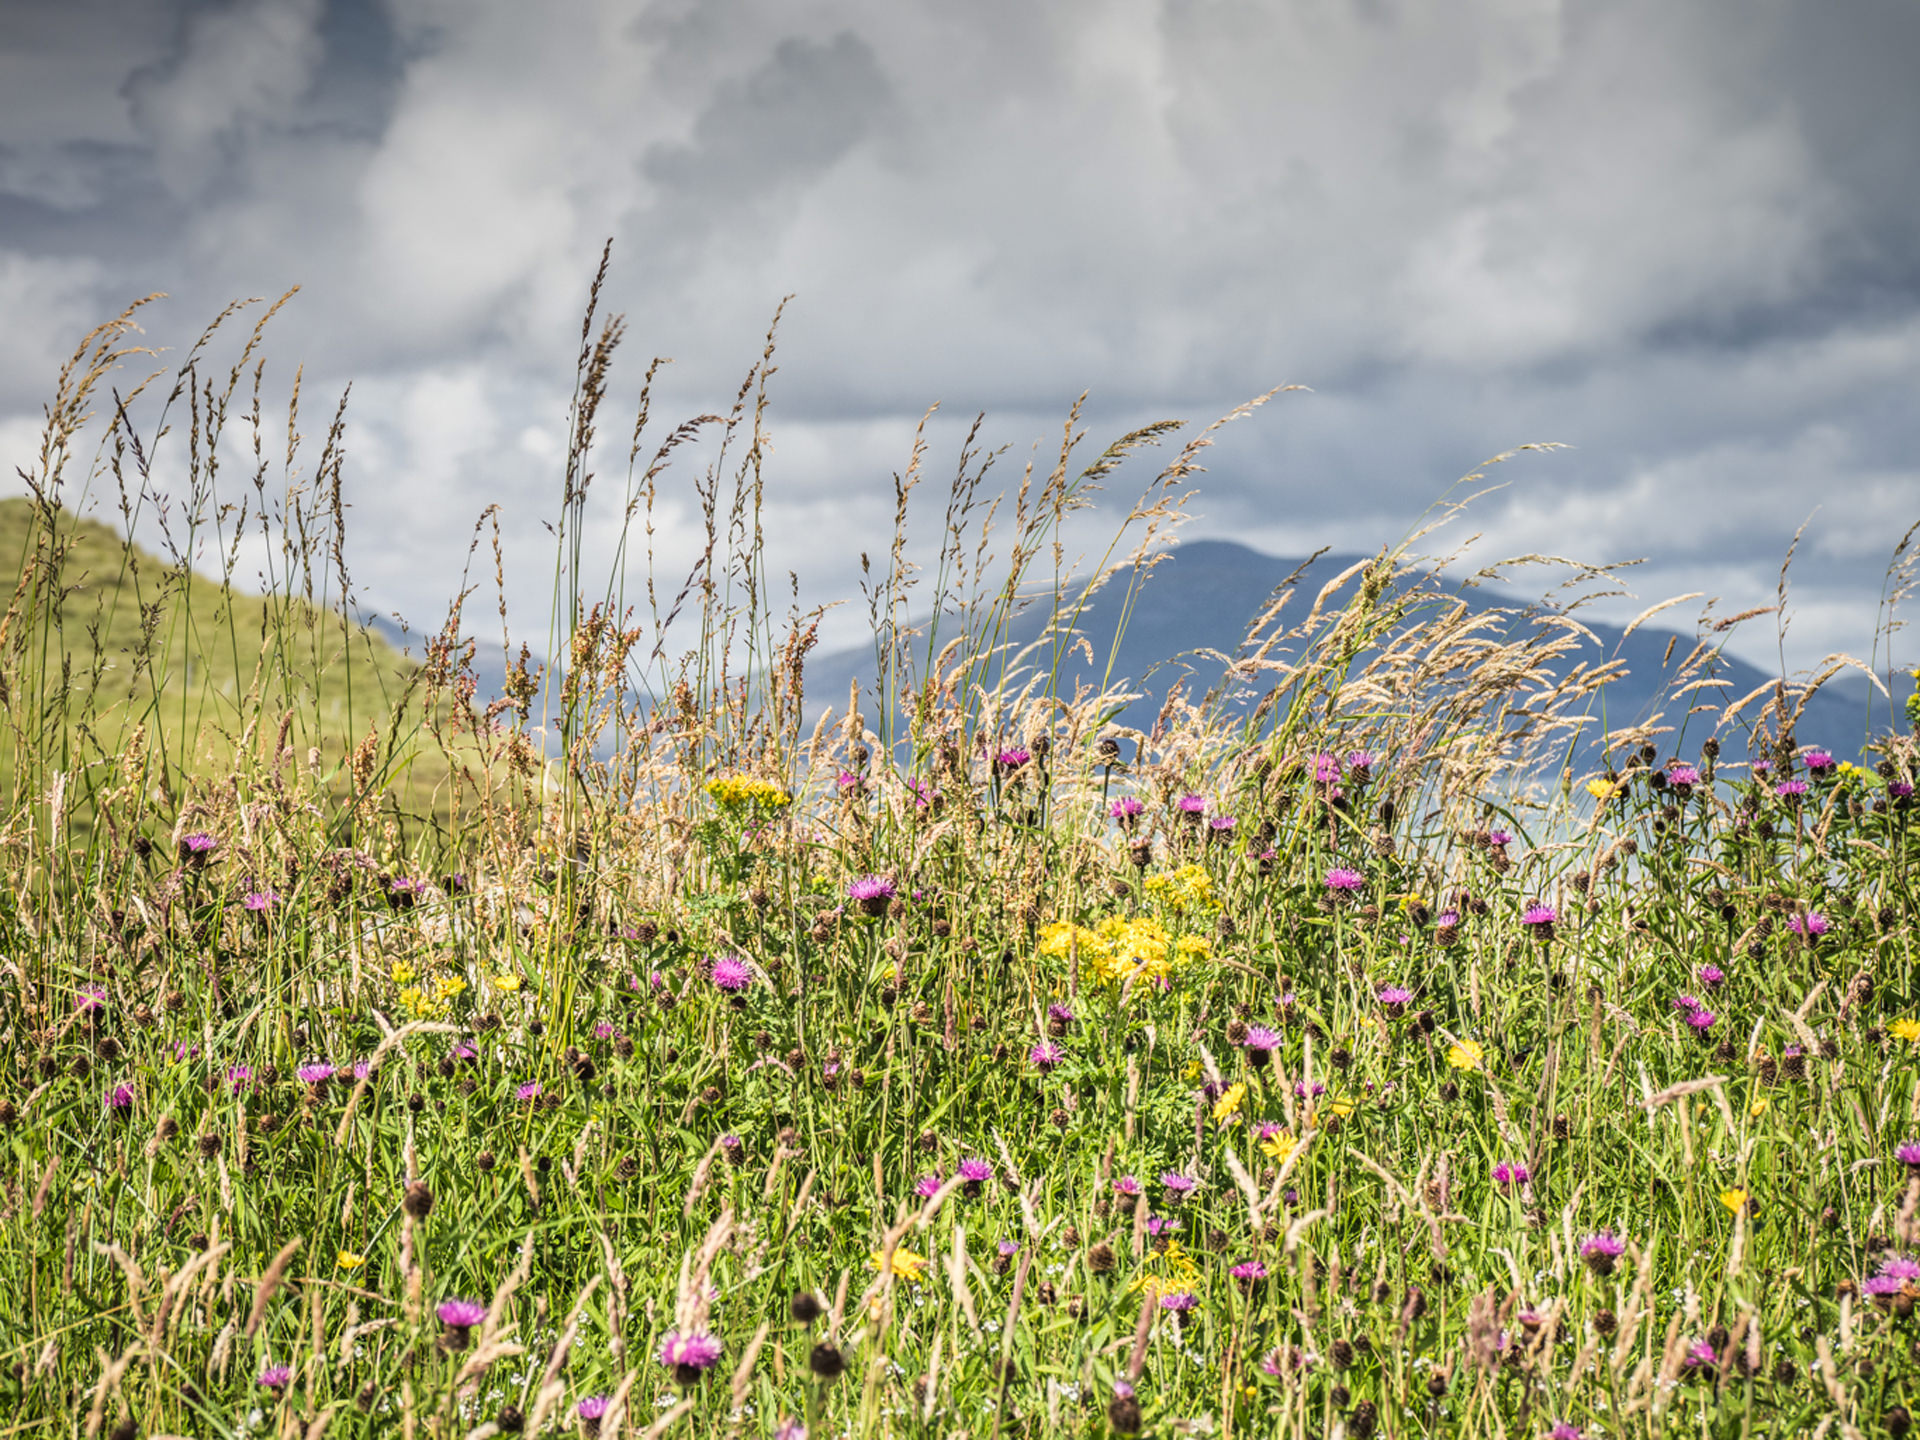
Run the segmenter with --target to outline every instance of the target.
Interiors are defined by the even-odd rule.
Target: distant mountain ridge
[[[1209,649],[1234,655],[1252,622],[1286,580],[1298,572],[1294,595],[1282,613],[1283,627],[1304,619],[1321,586],[1367,556],[1325,555],[1311,562],[1270,556],[1230,541],[1204,540],[1183,543],[1146,578],[1118,646],[1112,675],[1143,694],[1127,711],[1127,724],[1158,711],[1174,681],[1190,673],[1189,696],[1204,693],[1223,673],[1220,664],[1192,652]],[[1685,716],[1683,703],[1659,703],[1668,680],[1694,650],[1693,638],[1645,625],[1631,633],[1581,614],[1577,618],[1601,643],[1583,645],[1573,658],[1595,665],[1616,657],[1625,661],[1625,673],[1602,687],[1588,713],[1616,730],[1645,721],[1657,708],[1665,711],[1662,724],[1685,728],[1688,746],[1705,737],[1711,715]],[[1868,685],[1856,672],[1831,680],[1809,701],[1796,732],[1800,743],[1825,745],[1841,757],[1854,757],[1868,737]],[[805,677],[813,714],[826,702],[841,706],[856,678],[870,695],[875,666],[872,648],[865,645],[811,658]],[[1103,666],[1112,648],[1116,613],[1124,594],[1124,578],[1117,578],[1096,594],[1079,627]],[[1773,678],[1747,662],[1722,654],[1716,672],[1730,684],[1708,693],[1728,705]],[[1456,591],[1476,612],[1522,604],[1512,592],[1488,586]],[[1071,694],[1076,683],[1098,684],[1100,675],[1078,651],[1062,665],[1060,693]],[[1016,649],[1039,637],[1048,617],[1038,605],[1013,621],[1009,638]],[[1875,731],[1886,730],[1887,702],[1883,696],[1874,701]],[[1742,714],[1755,718],[1763,702],[1757,701]]]

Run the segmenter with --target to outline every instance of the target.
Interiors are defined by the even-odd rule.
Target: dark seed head
[[[821,1303],[812,1291],[797,1291],[791,1297],[789,1306],[792,1322],[803,1325],[810,1325],[823,1313]]]
[[[434,1198],[433,1193],[424,1181],[415,1181],[407,1186],[402,1202],[404,1211],[410,1216],[416,1219],[425,1219],[433,1208]]]
[[[822,1341],[813,1346],[809,1356],[808,1365],[812,1373],[822,1380],[831,1381],[840,1377],[846,1369],[845,1357],[840,1350],[829,1342]]]
[[[1137,1434],[1141,1428],[1143,1416],[1138,1400],[1132,1395],[1116,1396],[1108,1406],[1108,1422],[1116,1432],[1125,1435]]]

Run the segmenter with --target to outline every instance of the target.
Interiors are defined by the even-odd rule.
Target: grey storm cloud
[[[525,606],[544,605],[546,543],[584,291],[605,237],[615,240],[606,305],[628,315],[632,356],[613,393],[630,405],[646,357],[673,356],[655,414],[678,416],[725,405],[785,295],[769,469],[772,566],[798,571],[811,601],[854,594],[859,551],[883,549],[914,423],[935,401],[934,464],[948,467],[968,416],[984,410],[1011,476],[1085,389],[1093,439],[1169,414],[1203,422],[1280,383],[1307,385],[1222,435],[1187,533],[1236,537],[1278,553],[1390,542],[1459,474],[1518,442],[1567,442],[1495,472],[1512,483],[1474,508],[1478,548],[1649,560],[1632,583],[1643,599],[1698,588],[1737,608],[1772,598],[1780,556],[1803,521],[1790,661],[1870,646],[1881,570],[1920,505],[1920,192],[1910,182],[1920,145],[1920,10],[1903,0],[1416,4],[1121,0],[943,5],[913,0],[586,0],[550,7],[491,0],[0,0],[0,460],[20,462],[63,355],[89,326],[150,289],[170,292],[147,330],[177,353],[226,300],[302,286],[267,343],[283,385],[301,362],[309,408],[353,380],[348,469],[362,584],[372,603],[430,619],[456,584],[475,515],[499,501]],[[683,487],[663,512],[657,541],[670,571],[701,543]]]

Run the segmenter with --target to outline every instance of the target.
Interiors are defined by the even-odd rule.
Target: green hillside
[[[347,753],[376,731],[380,774],[395,782],[400,806],[429,810],[449,768],[431,745],[420,745],[402,704],[419,714],[419,667],[377,635],[304,600],[244,593],[175,566],[125,540],[107,525],[56,509],[48,524],[32,501],[0,500],[0,564],[10,579],[0,653],[7,719],[0,737],[0,793],[15,803],[48,792],[63,772],[72,804],[92,795],[136,745],[146,758],[153,799],[167,811],[193,788],[280,758],[331,791],[345,791]]]

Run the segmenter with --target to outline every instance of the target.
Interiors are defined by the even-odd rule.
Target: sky
[[[648,359],[670,357],[653,399],[654,432],[731,403],[783,298],[761,520],[770,572],[795,575],[805,604],[847,600],[825,623],[830,642],[863,632],[859,556],[884,554],[917,422],[936,403],[909,550],[930,557],[963,433],[978,413],[1001,480],[1047,465],[1078,395],[1090,447],[1159,418],[1203,424],[1278,386],[1295,386],[1223,432],[1192,487],[1186,536],[1234,539],[1280,556],[1394,544],[1459,477],[1514,446],[1543,443],[1488,474],[1503,482],[1431,544],[1637,564],[1605,613],[1619,620],[1673,594],[1704,592],[1660,617],[1678,628],[1771,602],[1797,531],[1785,641],[1768,615],[1734,629],[1729,648],[1768,667],[1872,650],[1888,560],[1920,510],[1920,86],[1920,8],[1905,0],[1468,0],[1443,7],[1411,0],[971,0],[0,0],[0,473],[31,462],[62,361],[89,328],[151,291],[142,338],[174,365],[226,302],[299,288],[264,342],[269,432],[300,366],[304,464],[349,381],[343,479],[359,602],[433,628],[458,585],[480,511],[499,505],[518,632],[545,630],[580,314],[604,242],[614,247],[604,303],[629,325],[601,426],[589,564],[611,566],[634,406]],[[690,444],[663,481],[653,543],[670,590],[703,545],[693,484],[714,451]],[[1094,555],[1152,470],[1126,468],[1068,536]],[[179,428],[153,483],[181,484]],[[237,433],[225,485],[251,468]]]

